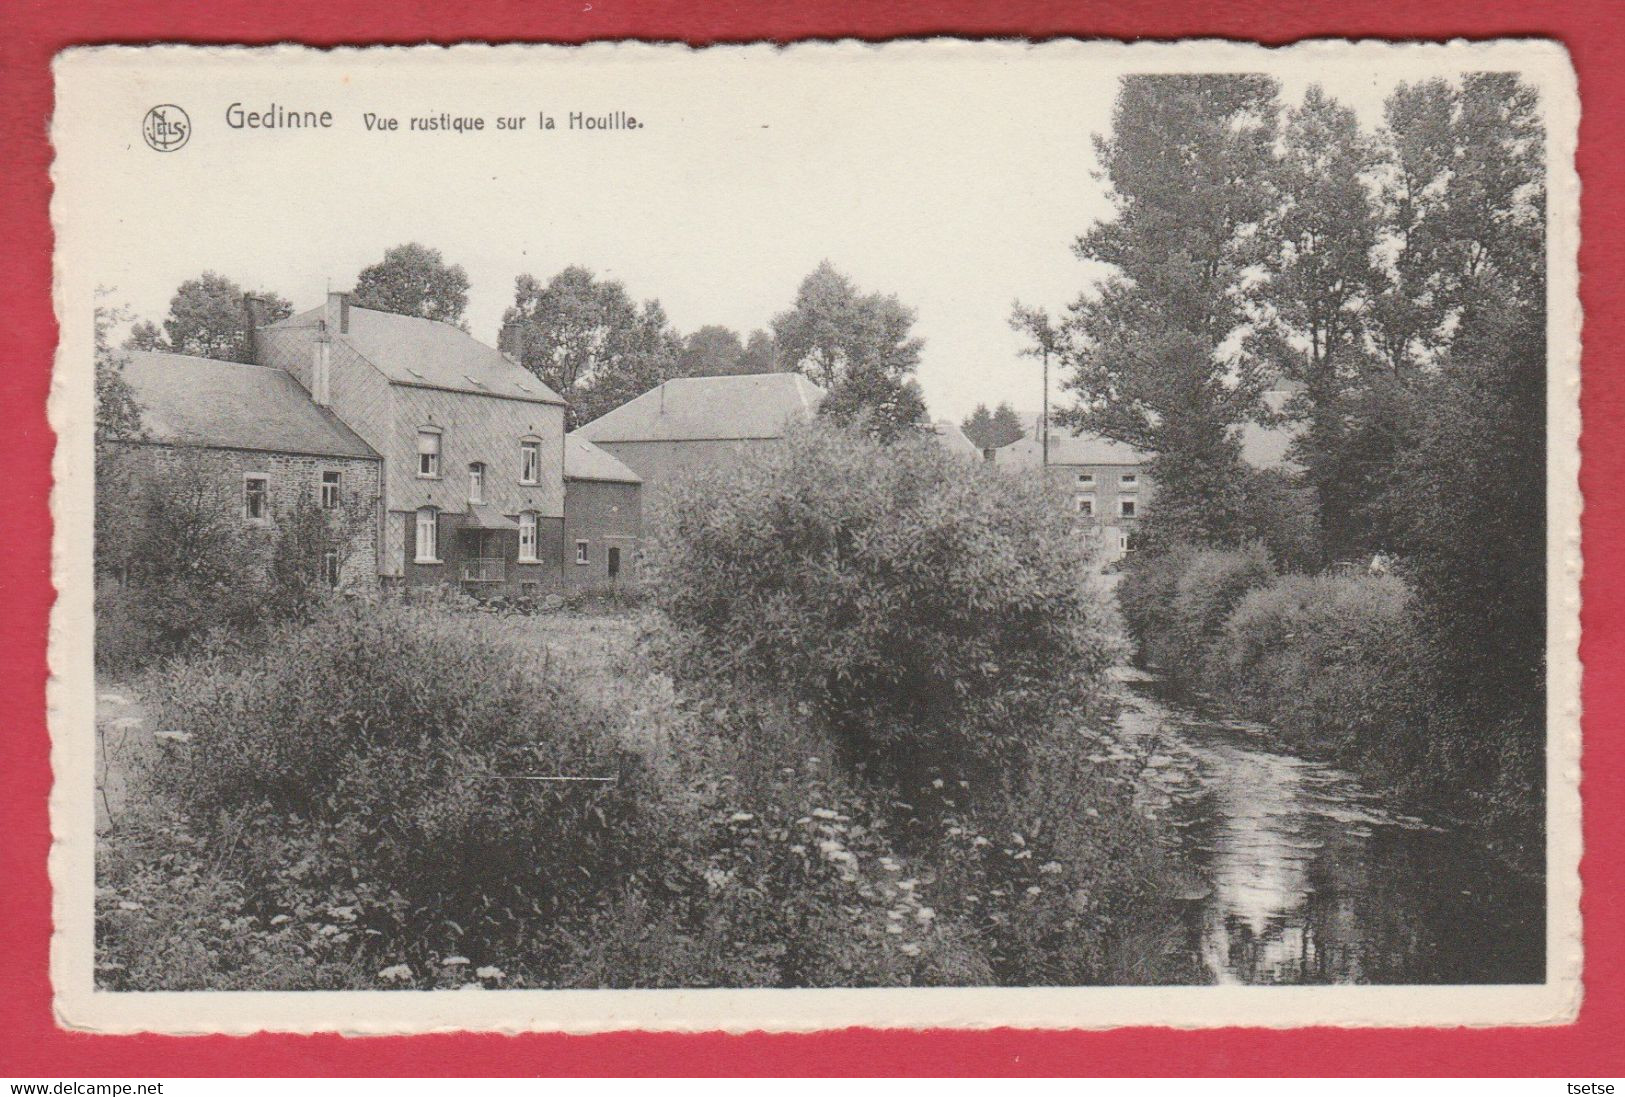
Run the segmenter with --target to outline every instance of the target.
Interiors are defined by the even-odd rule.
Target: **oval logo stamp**
[[[149,147],[159,152],[170,152],[178,150],[188,142],[192,129],[189,117],[183,109],[173,104],[161,104],[150,109],[143,119],[142,134]]]

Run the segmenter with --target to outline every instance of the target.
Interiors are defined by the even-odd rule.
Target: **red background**
[[[0,261],[5,355],[0,360],[0,506],[7,532],[0,568],[0,923],[0,1076],[27,1077],[267,1075],[779,1074],[1414,1075],[1625,1075],[1625,947],[1617,902],[1625,892],[1621,818],[1625,748],[1615,731],[1625,707],[1618,625],[1625,594],[1621,532],[1625,375],[1618,365],[1625,270],[1625,190],[1620,153],[1625,87],[1625,7],[1616,0],[1443,0],[1393,5],[1344,0],[1215,3],[1211,0],[1012,1],[996,5],[950,0],[845,3],[829,0],[468,2],[385,0],[267,3],[263,0],[0,0]],[[52,1022],[47,962],[51,918],[46,868],[50,772],[44,712],[45,640],[50,603],[48,498],[53,437],[44,417],[55,331],[50,293],[52,237],[48,215],[52,55],[73,44],[166,40],[261,43],[294,40],[316,45],[473,40],[581,40],[626,37],[705,42],[847,37],[937,36],[1231,37],[1281,43],[1316,36],[1407,38],[1543,36],[1565,43],[1579,72],[1581,97],[1582,297],[1586,311],[1583,404],[1585,748],[1584,769],[1585,1002],[1578,1024],[1554,1028],[1463,1030],[1269,1030],[921,1033],[856,1030],[810,1035],[427,1036],[349,1040],[333,1036],[105,1037],[65,1032]]]

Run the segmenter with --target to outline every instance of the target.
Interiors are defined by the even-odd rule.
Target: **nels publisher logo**
[[[146,113],[142,126],[142,134],[147,144],[154,150],[164,152],[176,151],[186,144],[191,134],[191,123],[187,114],[181,107],[171,104],[163,104],[152,108]]]

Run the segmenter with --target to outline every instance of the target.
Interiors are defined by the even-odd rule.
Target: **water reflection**
[[[1171,820],[1208,876],[1211,892],[1191,909],[1191,944],[1219,983],[1537,983],[1544,978],[1544,896],[1540,882],[1515,875],[1483,854],[1468,835],[1389,810],[1344,770],[1273,751],[1262,729],[1245,723],[1203,718],[1136,684],[1119,725],[1123,750],[1144,762],[1155,802],[1149,806]]]

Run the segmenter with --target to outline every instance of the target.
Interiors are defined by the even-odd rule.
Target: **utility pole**
[[[1042,422],[1038,432],[1042,450],[1042,466],[1045,476],[1050,462],[1049,443],[1049,372],[1051,354],[1059,347],[1059,332],[1044,308],[1026,308],[1018,300],[1013,306],[1008,322],[1012,329],[1027,336],[1032,344],[1018,352],[1023,356],[1040,358],[1042,362],[1043,391],[1042,396]]]
[[[1042,444],[1042,466],[1046,474],[1050,459],[1049,444],[1049,364],[1051,349],[1050,341],[1047,337],[1042,344],[1043,382],[1041,446]]]

